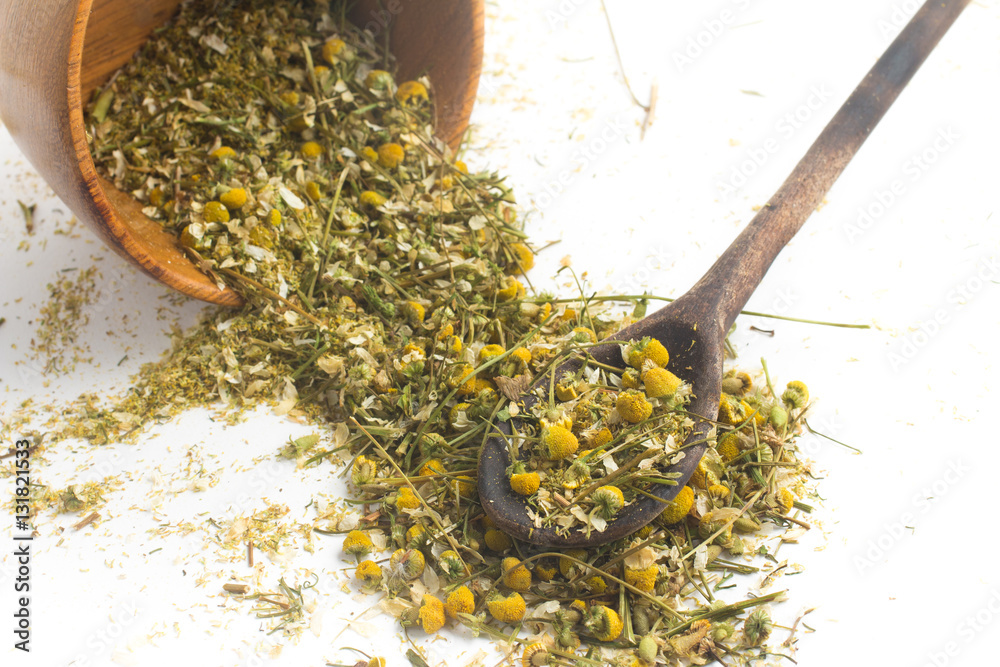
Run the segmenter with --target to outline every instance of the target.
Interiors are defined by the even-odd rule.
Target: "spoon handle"
[[[780,188],[695,286],[673,304],[672,313],[689,311],[693,321],[716,322],[724,336],[778,254],[821,202],[827,192],[935,46],[971,0],[927,0],[880,58],[825,128]]]

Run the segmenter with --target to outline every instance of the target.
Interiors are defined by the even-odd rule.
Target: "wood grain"
[[[240,297],[232,290],[221,290],[187,258],[174,236],[142,214],[140,205],[97,175],[86,139],[83,108],[93,92],[133,55],[155,29],[176,12],[181,0],[0,0],[0,116],[23,152],[67,206],[110,247],[153,278],[195,298],[226,305],[239,305]],[[390,46],[399,61],[400,78],[408,79],[427,72],[435,92],[438,135],[455,149],[465,131],[478,84],[483,44],[483,0],[442,3],[431,0],[386,0],[383,13],[375,1],[363,0],[352,13],[354,22],[391,37]]]

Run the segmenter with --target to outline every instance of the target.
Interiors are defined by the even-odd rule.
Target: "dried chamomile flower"
[[[406,302],[401,310],[403,315],[412,323],[422,323],[426,315],[426,311],[424,306],[418,302],[410,300]]]
[[[233,159],[237,156],[237,152],[232,148],[223,144],[211,152],[210,155],[213,159],[220,161]]]
[[[458,614],[472,614],[475,608],[475,600],[471,591],[464,585],[457,588],[448,595],[445,602],[445,611],[448,617],[454,619],[458,618]]]
[[[358,564],[355,573],[356,578],[362,581],[367,587],[372,588],[376,587],[382,582],[383,572],[381,566],[375,562],[370,560],[365,560]]]
[[[495,528],[489,528],[486,532],[484,538],[488,548],[495,552],[503,552],[512,547],[511,538],[505,533]]]
[[[222,202],[212,201],[205,204],[203,211],[203,217],[206,223],[225,223],[230,221],[230,214],[228,209]]]
[[[659,367],[653,367],[643,373],[641,377],[646,395],[651,398],[658,398],[668,396],[672,396],[682,384],[682,380],[666,369]]]
[[[352,466],[351,477],[352,483],[356,486],[362,486],[370,484],[375,480],[378,474],[378,461],[364,455],[359,455],[355,460]]]
[[[782,401],[791,409],[801,409],[809,402],[809,392],[807,386],[803,383],[799,381],[792,381],[787,384],[786,389],[782,395]]]
[[[690,512],[694,502],[694,491],[688,486],[683,486],[673,500],[666,504],[660,515],[660,520],[666,525],[671,525],[680,521]]]
[[[338,63],[338,57],[344,50],[346,44],[342,39],[336,38],[331,38],[324,43],[321,53],[324,60],[331,65]]]
[[[554,461],[564,459],[576,453],[579,447],[578,439],[569,429],[557,425],[544,428],[541,433],[540,446],[542,454],[547,460]]]
[[[367,533],[357,530],[352,530],[347,535],[344,541],[343,548],[344,552],[355,557],[358,561],[373,550],[373,542]]]
[[[232,211],[241,209],[248,202],[248,196],[245,188],[233,188],[219,195],[219,200],[228,210]]]
[[[748,644],[752,646],[758,646],[765,642],[772,632],[773,624],[769,614],[765,608],[757,608],[749,614],[744,623],[743,633]]]
[[[390,556],[390,567],[393,571],[393,574],[401,577],[405,580],[412,580],[419,576],[423,573],[425,566],[425,559],[423,555],[420,551],[413,549],[398,549]]]
[[[377,69],[373,69],[365,76],[364,85],[370,89],[379,91],[390,89],[394,84],[394,79],[391,73],[384,70]]]
[[[445,620],[445,606],[443,602],[435,596],[429,594],[425,594],[422,599],[418,617],[422,627],[426,633],[431,634],[438,632],[444,626]]]
[[[411,106],[420,104],[428,101],[429,97],[426,87],[421,83],[417,81],[408,81],[400,84],[396,92],[396,99],[402,104]]]
[[[370,190],[365,190],[359,196],[359,200],[362,205],[372,208],[377,208],[383,205],[387,202],[387,199],[377,192]]]
[[[532,577],[531,572],[522,564],[520,560],[514,557],[506,557],[501,562],[501,571],[503,584],[512,590],[520,592],[525,592],[531,589]]]
[[[650,592],[654,591],[659,569],[655,563],[645,568],[636,569],[626,566],[624,579],[627,583],[644,592]]]
[[[522,652],[521,661],[521,667],[542,667],[549,664],[550,653],[548,648],[543,642],[534,642],[526,644]]]
[[[646,337],[637,342],[633,342],[626,346],[623,356],[626,362],[634,368],[641,371],[644,367],[646,360],[650,361],[657,366],[664,367],[668,364],[669,358],[668,350],[656,339]]]
[[[741,371],[732,371],[723,378],[722,383],[722,392],[735,396],[743,396],[753,389],[753,383],[752,379],[748,373]]]
[[[598,641],[609,642],[616,640],[624,630],[624,625],[618,613],[611,608],[598,604],[589,608],[584,624],[589,633]]]
[[[411,488],[407,486],[399,488],[395,502],[396,509],[415,509],[419,508],[421,503],[419,499]]]
[[[524,617],[526,610],[526,605],[524,600],[519,593],[515,592],[506,597],[497,597],[487,602],[487,608],[491,616],[501,623],[513,624],[521,621]]]
[[[377,160],[380,165],[388,169],[394,169],[403,163],[406,154],[404,149],[400,144],[394,143],[386,143],[379,146],[377,153]]]
[[[522,472],[513,473],[510,477],[510,484],[512,489],[517,493],[524,496],[530,496],[536,493],[540,487],[540,476],[538,472]]]
[[[458,553],[450,549],[442,552],[438,558],[438,564],[443,573],[448,577],[452,579],[463,577],[466,573],[466,569]]]
[[[594,504],[596,513],[605,520],[609,520],[623,508],[625,503],[622,490],[615,486],[607,485],[600,487],[591,493],[590,498]]]
[[[303,143],[300,149],[302,156],[308,159],[315,159],[321,156],[324,151],[322,145],[314,141],[310,141]]]
[[[616,402],[616,408],[622,419],[629,423],[635,424],[643,421],[651,417],[653,406],[647,399],[646,395],[641,391],[629,389],[619,393]]]
[[[721,458],[725,463],[729,463],[740,456],[741,452],[739,436],[734,432],[728,432],[720,437],[716,448]]]
[[[528,272],[534,265],[534,254],[527,245],[520,243],[513,243],[510,248],[514,255],[514,259],[508,266],[508,272],[515,273]]]

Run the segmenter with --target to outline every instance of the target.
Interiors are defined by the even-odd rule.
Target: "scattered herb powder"
[[[509,190],[495,173],[472,173],[433,133],[433,93],[427,80],[396,82],[374,37],[349,25],[340,3],[191,0],[92,101],[87,119],[93,157],[102,174],[142,203],[146,214],[174,233],[203,271],[246,298],[240,310],[210,309],[196,328],[177,337],[166,359],[145,366],[126,395],[112,406],[83,395],[63,416],[62,437],[81,437],[98,444],[134,439],[146,424],[215,401],[235,410],[265,401],[333,431],[336,448],[319,452],[314,435],[285,443],[276,454],[314,467],[348,453],[348,470],[362,518],[342,547],[362,591],[385,594],[402,623],[432,634],[460,624],[505,642],[521,642],[521,664],[651,665],[659,661],[747,663],[788,649],[768,648],[769,606],[782,592],[723,602],[734,575],[767,575],[777,548],[809,526],[792,514],[808,510],[809,475],[794,446],[810,401],[806,385],[793,381],[779,394],[770,383],[735,369],[726,373],[717,437],[694,475],[654,523],[626,539],[591,550],[545,552],[504,535],[486,517],[476,499],[476,462],[490,419],[523,419],[509,483],[529,499],[538,524],[598,531],[653,484],[677,484],[664,471],[693,424],[684,411],[691,389],[670,371],[669,350],[650,339],[622,345],[623,370],[591,365],[553,381],[530,411],[518,400],[533,378],[641,316],[646,300],[637,297],[633,318],[615,312],[605,300],[534,294],[524,274],[535,262]],[[274,505],[228,526],[222,539],[238,550],[245,542],[274,551],[289,534],[285,507]],[[255,612],[287,630],[305,614],[304,591],[280,582],[278,592],[254,594]]]

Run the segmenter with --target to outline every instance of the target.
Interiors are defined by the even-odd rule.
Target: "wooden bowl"
[[[85,135],[83,102],[137,51],[153,30],[171,18],[181,0],[0,0],[0,116],[23,152],[72,211],[118,253],[156,279],[190,296],[219,304],[240,305],[240,297],[231,290],[221,290],[187,258],[174,236],[141,213],[141,205],[97,174]],[[400,81],[427,73],[434,87],[438,136],[455,148],[465,131],[476,94],[482,59],[484,21],[483,0],[383,0],[360,0],[352,12],[351,20],[361,27],[378,32],[390,29],[390,47],[397,59]]]

